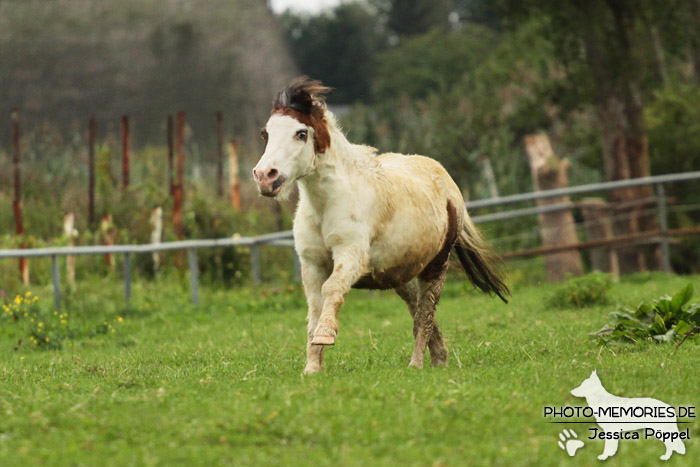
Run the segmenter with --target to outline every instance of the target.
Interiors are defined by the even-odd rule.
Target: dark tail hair
[[[503,295],[510,295],[510,291],[501,278],[500,266],[502,262],[498,256],[489,250],[484,241],[466,212],[465,212],[462,229],[454,246],[459,260],[472,283],[484,292],[498,295],[505,303],[509,302]]]

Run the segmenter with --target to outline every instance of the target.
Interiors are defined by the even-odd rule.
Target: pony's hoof
[[[320,372],[322,371],[322,367],[318,366],[306,366],[306,367],[303,372],[302,375],[309,375]]]
[[[408,366],[410,368],[422,369],[423,365],[422,363],[411,361]]]
[[[316,334],[316,336],[315,334],[311,343],[314,345],[320,345],[329,346],[334,345],[334,343],[335,337],[327,335],[322,335]]]

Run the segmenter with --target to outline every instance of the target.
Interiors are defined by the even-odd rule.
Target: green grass
[[[698,341],[689,341],[678,347],[650,343],[603,347],[588,334],[601,328],[617,304],[632,304],[677,290],[691,280],[700,291],[700,278],[640,274],[612,286],[609,305],[578,309],[553,310],[544,304],[551,285],[523,286],[516,288],[510,305],[469,291],[460,283],[448,283],[437,314],[450,350],[449,368],[407,369],[412,349],[411,320],[402,302],[392,293],[351,292],[340,315],[340,333],[336,346],[327,352],[324,373],[302,378],[305,354],[305,304],[300,290],[204,290],[200,307],[189,306],[186,285],[158,282],[135,284],[133,308],[123,308],[119,283],[97,280],[82,284],[67,300],[74,327],[91,329],[102,320],[123,317],[114,334],[83,333],[65,341],[61,350],[42,350],[24,344],[16,351],[10,322],[0,322],[6,329],[0,345],[0,465],[263,465],[594,465],[603,449],[603,440],[587,440],[587,425],[554,425],[543,420],[543,406],[585,405],[568,393],[596,369],[608,391],[618,395],[655,397],[674,405],[698,405]],[[617,455],[605,462],[609,465],[656,465],[665,448],[659,440],[621,441]],[[693,419],[685,457],[675,454],[667,465],[695,465],[700,457],[699,423]],[[557,435],[563,427],[574,428],[587,444],[571,459],[557,445]],[[49,288],[34,288],[46,306],[51,301]]]

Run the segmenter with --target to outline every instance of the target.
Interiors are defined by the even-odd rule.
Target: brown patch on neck
[[[311,114],[306,114],[294,109],[288,107],[273,109],[270,115],[284,115],[289,116],[297,120],[303,124],[313,128],[314,148],[317,154],[325,153],[330,146],[331,141],[330,136],[324,116],[324,111],[321,107],[314,105]]]

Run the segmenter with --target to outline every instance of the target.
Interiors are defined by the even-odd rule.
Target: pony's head
[[[316,156],[325,152],[330,145],[330,138],[325,117],[324,95],[331,90],[320,82],[302,76],[291,81],[285,88],[278,92],[274,100],[271,115],[261,133],[265,141],[264,153],[253,171],[253,176],[262,195],[271,197],[288,195],[295,181],[305,176],[313,170]]]

